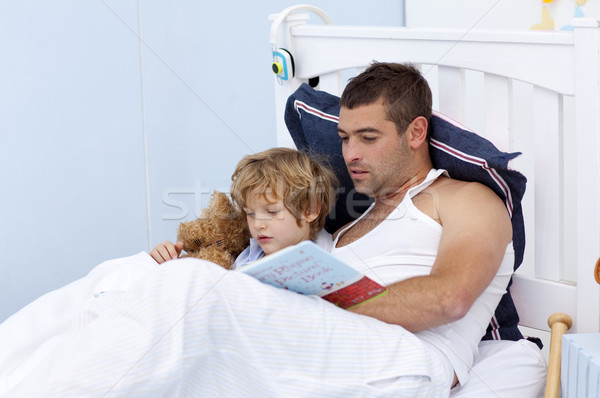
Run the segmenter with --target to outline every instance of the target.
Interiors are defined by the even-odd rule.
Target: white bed
[[[599,20],[574,19],[575,32],[540,32],[536,31],[417,29],[397,27],[336,26],[322,10],[308,5],[292,6],[271,18],[270,42],[275,53],[282,48],[292,54],[295,76],[275,79],[278,145],[294,146],[284,122],[284,110],[287,98],[303,83],[319,76],[317,89],[339,95],[348,79],[373,61],[409,62],[418,65],[429,82],[434,94],[434,109],[457,120],[491,141],[502,151],[524,153],[511,164],[529,179],[523,205],[527,243],[523,263],[515,275],[512,291],[524,332],[540,336],[547,347],[549,340],[548,317],[555,312],[567,313],[573,320],[572,333],[600,332],[600,290],[593,277],[594,266],[600,255],[600,37]],[[317,14],[323,23],[308,24],[309,13]],[[280,56],[273,61],[286,62]]]

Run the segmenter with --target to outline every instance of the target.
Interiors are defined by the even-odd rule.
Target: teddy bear
[[[208,260],[228,269],[232,266],[236,258],[245,248],[249,246],[250,234],[244,213],[232,203],[226,194],[222,192],[215,191],[212,195],[208,206],[204,208],[199,218],[188,222],[182,222],[178,228],[177,241],[183,242],[183,249],[186,253],[182,257],[191,257]]]

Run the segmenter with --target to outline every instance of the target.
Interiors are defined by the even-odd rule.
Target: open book
[[[310,241],[304,241],[296,245],[281,250],[240,268],[238,270],[248,274],[262,282],[280,288],[286,289],[307,295],[317,295],[344,309],[349,308],[386,293],[387,289],[343,262],[328,253]]]

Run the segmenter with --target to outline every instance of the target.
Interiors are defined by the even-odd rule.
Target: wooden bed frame
[[[511,164],[529,179],[523,203],[527,241],[524,262],[515,274],[512,292],[524,328],[548,341],[550,315],[557,312],[569,314],[573,321],[572,332],[600,332],[600,290],[593,277],[594,266],[600,255],[600,36],[599,20],[574,19],[574,32],[542,32],[536,31],[415,29],[394,27],[336,26],[322,10],[308,5],[292,6],[271,18],[270,42],[274,51],[284,48],[293,56],[295,76],[288,79],[275,78],[278,145],[294,146],[283,120],[286,99],[304,82],[319,76],[319,89],[339,96],[347,80],[373,61],[409,62],[419,66],[430,84],[434,97],[434,109],[457,120],[491,141],[503,151],[524,153]],[[309,12],[316,14],[325,24],[308,24]],[[558,329],[567,330],[561,321]],[[554,349],[552,355],[561,354]]]

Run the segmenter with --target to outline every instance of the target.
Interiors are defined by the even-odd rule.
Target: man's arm
[[[385,295],[355,307],[352,311],[373,317],[389,323],[399,324],[410,331],[415,332],[456,321],[465,315],[473,303],[492,281],[503,259],[507,245],[512,240],[512,229],[507,210],[499,197],[488,188],[478,183],[466,183],[453,180],[447,180],[433,186],[416,198],[415,205],[426,214],[440,222],[443,228],[436,259],[429,275],[410,278],[389,286],[390,291]]]

